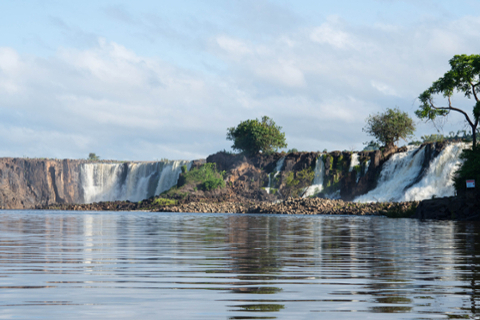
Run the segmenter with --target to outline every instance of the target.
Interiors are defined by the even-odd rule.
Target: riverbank
[[[118,211],[145,210],[155,212],[178,212],[201,213],[253,213],[274,214],[329,215],[384,215],[392,217],[404,217],[413,215],[419,202],[383,203],[357,203],[340,200],[336,200],[317,198],[289,198],[275,203],[268,202],[242,201],[221,201],[217,202],[199,201],[178,204],[174,203],[167,204],[155,199],[149,199],[136,203],[125,201],[103,202],[88,204],[55,204],[44,207],[40,209],[61,210]]]

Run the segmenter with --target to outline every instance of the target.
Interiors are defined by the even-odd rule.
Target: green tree
[[[452,110],[463,114],[472,131],[473,142],[472,147],[475,151],[476,145],[476,131],[480,116],[480,103],[479,99],[480,89],[480,55],[464,55],[455,55],[449,62],[451,69],[440,78],[432,84],[432,86],[422,93],[419,97],[421,104],[416,112],[417,117],[427,120],[435,120],[437,116],[447,116]],[[475,98],[473,109],[472,118],[462,109],[453,106],[451,98],[454,92],[463,93],[468,99]],[[448,105],[440,106],[433,101],[433,95],[442,94],[447,100]]]
[[[387,148],[391,148],[401,139],[405,140],[413,135],[415,129],[415,125],[412,119],[408,115],[407,113],[401,111],[397,108],[392,109],[388,108],[384,113],[379,113],[375,115],[370,115],[366,120],[367,124],[363,129],[364,132],[374,137]]]
[[[227,140],[232,140],[233,142],[232,149],[241,151],[248,155],[254,155],[260,153],[268,153],[276,151],[280,148],[286,148],[287,144],[285,140],[285,134],[280,131],[282,127],[276,125],[274,121],[265,115],[260,122],[258,119],[252,120],[247,120],[242,122],[236,127],[227,128]]]
[[[474,179],[478,183],[480,180],[480,150],[465,149],[460,156],[460,159],[464,160],[455,174],[455,177],[453,178],[455,189],[459,192],[466,190],[466,179]]]
[[[88,160],[92,161],[96,161],[100,160],[100,157],[98,156],[94,153],[89,153]]]

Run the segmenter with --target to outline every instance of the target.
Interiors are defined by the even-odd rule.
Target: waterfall
[[[384,164],[376,188],[364,195],[360,196],[355,199],[355,202],[377,202],[400,201],[403,197],[405,188],[413,182],[421,172],[425,154],[425,149],[416,147],[409,146],[407,151],[395,154]]]
[[[281,157],[277,162],[276,166],[274,170],[275,173],[274,174],[272,178],[272,174],[271,172],[268,176],[269,181],[268,182],[268,187],[265,188],[265,190],[269,195],[270,193],[272,188],[272,184],[280,172],[283,167],[284,161],[285,161],[285,157]]]
[[[423,172],[423,166],[425,154],[425,148],[413,147],[409,146],[407,151],[393,155],[383,166],[376,188],[364,195],[358,197],[353,201],[358,202],[384,202],[389,201],[393,202],[419,200],[428,199],[434,196],[439,197],[451,196],[454,195],[454,190],[452,178],[455,171],[460,163],[459,156],[462,151],[466,146],[462,143],[457,143],[446,146],[429,164],[427,168]]]
[[[323,190],[323,183],[325,168],[323,161],[321,156],[319,156],[316,161],[316,165],[315,167],[313,184],[305,189],[304,193],[302,197],[304,198],[308,197],[313,196],[319,193]]]
[[[176,185],[183,165],[187,165],[188,170],[191,166],[191,162],[187,161],[160,161],[162,162],[126,163],[115,163],[111,164],[103,163],[86,163],[81,165],[80,172],[81,189],[83,190],[83,203],[89,203],[103,201],[111,201],[120,200],[139,201],[153,196],[158,195]]]
[[[352,172],[355,168],[355,167],[360,165],[358,153],[353,153],[352,152],[350,165],[349,172]],[[361,168],[360,171],[356,171],[356,182],[357,184],[361,177]]]
[[[359,161],[359,157],[357,153],[352,153],[351,156],[351,160],[350,165],[349,172],[352,172],[355,166],[359,165],[360,164]]]
[[[406,191],[402,201],[408,201],[428,199],[435,197],[453,196],[455,191],[452,179],[461,162],[459,157],[463,149],[467,147],[464,143],[460,143],[448,145],[431,163],[425,175],[421,180]]]

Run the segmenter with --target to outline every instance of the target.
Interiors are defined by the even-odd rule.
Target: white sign
[[[475,188],[475,180],[466,180],[466,187],[469,188]]]

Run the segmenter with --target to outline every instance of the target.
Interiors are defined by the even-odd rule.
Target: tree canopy
[[[232,127],[227,129],[227,140],[232,140],[233,142],[232,149],[241,151],[248,155],[254,155],[261,152],[266,153],[278,151],[279,148],[286,148],[287,144],[285,138],[285,133],[281,132],[282,127],[276,125],[272,118],[265,116],[263,116],[260,122],[259,119],[242,121],[237,127]]]
[[[94,153],[89,153],[88,160],[92,161],[96,161],[100,160],[100,157],[98,156]]]
[[[412,136],[415,129],[415,125],[412,119],[408,115],[407,113],[401,111],[397,108],[392,109],[388,108],[384,113],[379,113],[375,115],[370,115],[366,120],[367,124],[363,129],[363,131],[372,136],[387,148],[391,148],[401,139],[406,139]]]
[[[479,99],[480,93],[480,55],[464,55],[455,55],[449,62],[451,69],[448,71],[419,96],[421,104],[415,114],[420,118],[426,120],[435,120],[437,116],[447,116],[452,110],[463,114],[472,131],[473,145],[474,150],[476,147],[476,132],[480,116],[480,103]],[[455,92],[463,93],[465,97],[469,99],[474,98],[472,113],[472,117],[465,111],[452,104],[451,98]],[[442,94],[447,100],[447,104],[442,106],[436,103],[433,98],[438,94]]]

